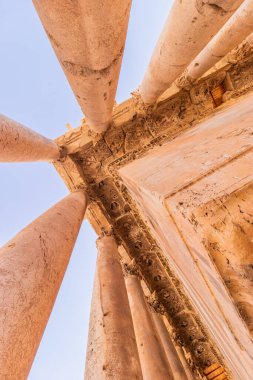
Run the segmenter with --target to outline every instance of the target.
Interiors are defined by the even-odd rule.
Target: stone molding
[[[165,315],[166,311],[165,308],[159,300],[155,291],[147,297],[146,298],[148,303],[150,307],[152,312],[157,313],[163,315]]]
[[[178,338],[183,346],[191,353],[196,367],[202,370],[214,363],[222,362],[221,358],[209,336],[185,294],[179,282],[171,270],[168,263],[129,193],[118,173],[119,168],[144,154],[150,150],[178,136],[215,112],[211,91],[229,77],[234,90],[229,89],[230,96],[223,99],[228,100],[219,107],[226,106],[253,89],[253,56],[252,51],[244,56],[243,60],[236,64],[226,62],[215,71],[208,72],[206,76],[188,90],[174,87],[167,92],[150,112],[145,112],[138,102],[133,99],[128,100],[116,108],[113,119],[113,124],[99,140],[94,141],[85,125],[68,132],[57,140],[58,144],[66,148],[68,156],[61,161],[53,164],[71,191],[81,188],[85,188],[89,195],[90,201],[88,216],[97,233],[105,232],[113,228],[118,244],[122,244],[131,258],[135,260],[141,274],[151,293],[155,291],[159,301],[164,308]]]
[[[125,263],[127,262],[122,261],[122,267],[124,275],[124,277],[128,277],[133,276],[137,277],[141,279],[141,276],[138,265],[137,264],[135,259],[134,259],[129,263]]]

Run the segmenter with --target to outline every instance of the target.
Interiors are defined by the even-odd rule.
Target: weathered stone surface
[[[151,292],[156,291],[159,300],[166,310],[166,315],[173,327],[173,334],[183,349],[192,368],[197,368],[200,372],[211,364],[222,362],[216,346],[210,338],[209,333],[190,301],[192,294],[187,297],[185,291],[171,270],[171,262],[166,259],[166,249],[161,250],[159,240],[149,233],[154,228],[158,229],[163,219],[158,207],[156,218],[143,212],[143,208],[139,197],[134,198],[122,180],[119,169],[138,158],[146,155],[155,148],[177,138],[205,118],[211,118],[215,112],[228,104],[233,104],[240,97],[253,89],[252,74],[252,65],[253,55],[246,45],[238,53],[240,63],[235,59],[233,64],[225,61],[220,65],[219,69],[206,74],[199,83],[191,87],[190,91],[185,90],[169,91],[168,97],[164,96],[159,101],[156,108],[147,113],[139,112],[138,108],[132,100],[126,101],[113,116],[114,128],[109,128],[99,141],[93,144],[92,140],[88,138],[83,126],[72,131],[69,139],[67,134],[58,140],[72,154],[68,159],[57,164],[57,169],[71,189],[86,187],[91,201],[89,209],[89,217],[98,232],[109,231],[113,228],[116,238],[124,247],[130,257],[135,260],[142,276]],[[215,108],[211,94],[212,90],[226,80],[228,75],[233,85],[237,89],[229,91],[230,95],[221,107]],[[136,140],[127,144],[133,150],[125,151],[125,134],[121,131],[131,131],[129,138]],[[145,126],[143,135],[139,135],[137,140],[134,135],[135,125],[141,125]],[[180,312],[190,320],[188,324],[180,324],[176,317]],[[192,322],[196,333],[199,338],[192,343]],[[112,147],[114,141],[119,141],[120,149]],[[177,256],[178,248],[173,250]],[[190,165],[184,167],[188,170]],[[144,192],[140,195],[144,198]]]
[[[184,74],[188,81],[193,81],[201,77],[201,76],[234,48],[238,46],[252,31],[253,15],[253,4],[251,0],[245,0],[242,4],[217,34],[191,63]]]
[[[227,1],[223,0],[202,1],[190,0],[184,2],[177,0],[173,4],[167,20],[163,30],[155,48],[150,62],[140,87],[140,93],[142,98],[145,103],[154,103],[163,92],[181,75],[183,71],[225,23],[242,2],[242,0]]]
[[[54,141],[48,139],[15,121],[5,116],[0,114],[0,162],[13,162],[36,161],[52,161],[60,158],[60,149]]]
[[[187,375],[184,369],[176,350],[172,340],[164,324],[162,315],[160,314],[155,311],[152,314],[155,325],[166,354],[169,363],[175,380],[190,380]]]
[[[253,334],[253,265],[252,261],[253,243],[253,216],[252,212],[253,206],[253,182],[234,192],[231,196],[225,195],[207,203],[194,213],[194,215],[202,227],[200,228],[203,238],[203,242],[210,253],[231,294],[234,299],[240,313],[247,324],[252,336]]]
[[[251,109],[253,93],[221,110],[192,129],[173,140],[154,149],[143,157],[121,168],[120,174],[135,200],[169,262],[171,267],[183,285],[200,317],[225,359],[227,365],[236,379],[250,379],[253,368],[252,356],[253,346],[249,332],[239,315],[222,279],[227,282],[242,314],[252,330],[252,284],[249,257],[251,250],[251,220],[249,215],[252,208],[252,148],[253,144],[252,125],[253,116]],[[201,354],[198,363],[205,360],[205,343],[200,350],[199,344],[202,340],[201,333],[196,326],[196,320],[188,310],[180,310],[172,296],[173,306],[174,310],[169,311],[173,321],[173,325],[187,330],[187,334],[182,334],[180,338],[184,346],[190,345],[196,355]],[[161,303],[168,308],[164,301],[165,294],[162,294]],[[217,261],[217,268],[214,264],[213,258]],[[209,252],[204,248],[208,246]]]
[[[87,355],[85,380],[101,380],[105,379],[118,380],[132,379],[143,380],[139,359],[131,314],[125,285],[116,242],[112,236],[105,236],[97,240],[98,251],[97,268],[91,313],[89,341]]]
[[[27,379],[28,374],[52,309],[72,252],[84,215],[87,203],[85,193],[80,191],[71,194],[58,203],[25,228],[10,241],[0,249],[0,345],[0,378],[4,380],[23,380]]]
[[[140,281],[137,276],[130,275],[125,277],[125,279],[128,296],[133,322],[136,339],[140,360],[143,376],[145,380],[154,380],[152,379],[162,380],[166,379],[171,380],[175,380],[172,372],[164,349],[148,306],[142,289]]]
[[[96,1],[92,0],[76,1],[49,0],[45,1],[33,0],[34,4],[50,41],[83,112],[91,129],[96,132],[102,132],[107,128],[111,120],[118,80],[124,49],[126,35],[131,4],[131,0],[116,0]]]

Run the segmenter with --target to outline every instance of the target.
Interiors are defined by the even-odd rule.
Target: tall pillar
[[[247,37],[252,33],[253,17],[253,4],[252,0],[245,0],[234,14],[217,34],[191,63],[184,74],[189,81],[193,81],[201,77],[206,71],[212,67],[223,57],[236,47]]]
[[[126,285],[133,322],[136,339],[141,365],[144,380],[165,380],[163,379],[171,380],[175,380],[170,367],[161,341],[157,332],[156,327],[145,298],[139,278],[135,274],[130,274],[125,276]]]
[[[244,0],[207,0],[203,1],[189,0],[185,1],[175,0],[173,4],[166,23],[155,48],[143,80],[140,86],[140,95],[145,103],[154,103],[157,99],[183,72],[190,63],[206,45],[232,15],[233,13]]]
[[[89,330],[89,338],[86,362],[85,380],[94,380],[115,379],[120,380],[131,379],[142,380],[142,377],[131,314],[121,265],[119,259],[119,255],[116,242],[112,236],[105,236],[97,241],[98,250],[97,269],[94,285]]]
[[[193,380],[193,377],[188,377],[182,364],[175,347],[173,342],[163,321],[163,317],[160,313],[156,311],[156,307],[152,303],[151,308],[151,314],[153,318],[156,328],[160,338],[167,357],[169,363],[175,380]]]
[[[99,133],[105,131],[111,120],[123,54],[132,0],[77,0],[73,1],[67,0],[32,0],[54,50],[86,119],[89,126],[93,131]]]
[[[13,162],[36,161],[52,161],[60,158],[60,152],[59,148],[55,142],[46,138],[17,122],[5,116],[0,114],[0,162]]]
[[[103,312],[101,303],[100,286],[98,274],[98,270],[96,270],[94,280],[90,314],[89,325],[89,332],[87,348],[86,355],[85,376],[85,380],[94,380],[96,379],[101,380],[106,379],[106,372],[104,371],[105,355],[105,333],[103,319]]]
[[[47,211],[25,228],[0,249],[0,379],[13,380],[26,380],[52,309],[69,261],[86,209],[87,202],[85,193],[79,191],[69,195]]]

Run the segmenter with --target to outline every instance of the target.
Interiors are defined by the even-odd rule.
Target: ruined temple
[[[133,89],[132,97],[116,106],[115,97],[123,53],[131,4],[131,0],[75,0],[33,0],[48,38],[85,116],[81,125],[52,141],[5,116],[0,117],[0,162],[47,161],[53,164],[71,193],[20,232],[0,250],[0,380],[23,380],[27,377],[59,289],[84,216],[88,219],[98,235],[97,246],[98,254],[91,309],[85,375],[85,380],[195,380],[253,380],[253,86],[253,0],[174,0],[165,25],[155,48],[145,75],[138,89]]]

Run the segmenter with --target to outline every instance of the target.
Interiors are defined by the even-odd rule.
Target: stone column
[[[134,328],[137,344],[141,365],[144,380],[173,380],[174,378],[163,347],[154,322],[145,298],[139,278],[135,275],[130,273],[125,276],[125,279],[129,302],[133,320]]]
[[[29,371],[48,320],[67,267],[86,209],[87,202],[85,193],[79,191],[69,195],[47,211],[20,232],[10,241],[0,249],[0,379],[13,380],[23,380],[27,379]]]
[[[154,50],[152,57],[140,87],[140,94],[144,103],[154,103],[157,99],[183,72],[190,63],[207,44],[231,16],[233,13],[244,0],[207,0],[203,1],[189,0],[185,1],[175,0],[173,4],[167,20],[163,30]]]
[[[112,236],[105,236],[97,241],[98,250],[97,271],[95,278],[91,311],[89,331],[89,338],[86,362],[85,380],[96,380],[113,379],[121,380],[132,379],[141,380],[142,376],[134,332],[133,324],[125,285],[116,242]]]
[[[101,380],[106,379],[106,372],[104,371],[105,357],[105,333],[103,319],[103,312],[101,302],[100,290],[100,286],[98,274],[98,270],[96,270],[93,286],[93,291],[91,305],[89,325],[89,332],[87,348],[86,355],[85,376],[85,380],[92,380],[96,379]]]
[[[182,364],[175,347],[173,342],[165,325],[163,320],[163,316],[156,310],[157,306],[157,302],[155,301],[156,305],[154,305],[154,300],[152,300],[151,305],[151,312],[155,325],[163,346],[175,380],[193,380],[193,377],[188,377]]]
[[[206,71],[212,67],[222,58],[241,43],[253,31],[253,4],[252,0],[245,0],[243,3],[234,14],[227,22],[219,32],[200,53],[192,62],[188,67],[185,74],[186,78],[190,81],[193,81],[201,77]]]
[[[59,148],[55,142],[46,138],[17,122],[5,116],[0,114],[0,162],[13,162],[36,161],[52,161],[60,158],[60,152]]]
[[[97,133],[103,132],[108,126],[111,120],[121,64],[123,55],[130,11],[132,0],[77,0],[73,1],[59,0],[32,0],[35,6],[53,48],[83,112],[90,128]]]

